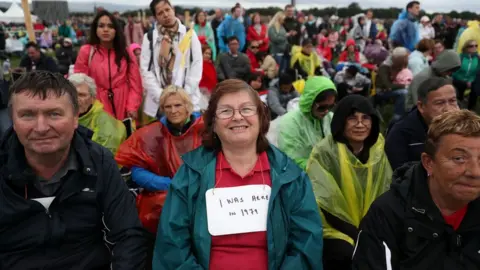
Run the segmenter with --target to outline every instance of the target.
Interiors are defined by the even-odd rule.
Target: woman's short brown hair
[[[433,51],[435,47],[435,41],[431,39],[423,39],[421,40],[420,40],[416,47],[418,51],[424,53],[430,50],[433,52]]]
[[[425,151],[429,156],[433,158],[437,151],[440,141],[442,137],[451,134],[456,134],[465,137],[480,137],[480,116],[469,110],[460,110],[443,113],[439,116],[435,117],[429,127],[427,138],[425,146]]]
[[[253,99],[258,111],[260,129],[257,141],[257,153],[261,153],[268,149],[269,145],[266,135],[269,129],[270,118],[268,110],[264,103],[261,100],[257,92],[252,87],[242,80],[234,79],[229,79],[218,83],[211,96],[208,107],[203,117],[205,126],[202,143],[205,148],[217,151],[221,150],[221,141],[215,133],[214,130],[214,123],[216,116],[216,111],[220,98],[227,94],[235,93],[243,91],[248,92]]]

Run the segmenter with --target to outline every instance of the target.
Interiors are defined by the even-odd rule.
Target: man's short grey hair
[[[88,86],[90,95],[94,98],[96,98],[96,91],[97,89],[95,81],[90,77],[87,75],[83,73],[75,73],[71,75],[70,75],[68,79],[75,87],[85,84]]]
[[[397,57],[401,57],[405,56],[409,54],[409,50],[404,47],[396,47],[392,52],[392,57],[397,58]]]

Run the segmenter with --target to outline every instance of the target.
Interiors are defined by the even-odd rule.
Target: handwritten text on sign
[[[227,235],[254,232],[266,231],[267,223],[268,205],[271,193],[271,188],[266,185],[248,185],[244,186],[223,188],[214,188],[206,191],[206,200],[208,227],[209,233],[214,236]]]

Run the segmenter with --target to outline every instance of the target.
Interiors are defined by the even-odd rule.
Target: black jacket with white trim
[[[410,163],[398,169],[394,176],[395,181],[392,185],[391,190],[385,193],[375,201],[362,221],[353,258],[353,270],[428,270],[432,269],[461,270],[480,270],[480,198],[469,204],[467,212],[459,228],[455,231],[450,225],[446,224],[440,211],[434,203],[430,195],[427,182],[427,175],[422,165],[418,163]]]
[[[65,180],[48,209],[38,202],[29,198],[34,197],[33,174],[28,171],[23,147],[14,131],[10,128],[0,146],[0,269],[18,270],[33,269],[69,269],[73,270],[96,269],[143,269],[146,257],[146,244],[145,233],[139,220],[133,197],[121,177],[116,163],[108,150],[91,141],[87,129],[80,127],[75,133],[71,146],[77,155],[79,169]]]

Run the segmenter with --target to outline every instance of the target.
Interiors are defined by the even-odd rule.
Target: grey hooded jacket
[[[446,50],[442,52],[432,64],[431,66],[426,68],[416,75],[414,77],[411,83],[408,88],[408,92],[406,104],[406,111],[410,111],[410,109],[416,105],[418,98],[418,89],[421,84],[428,79],[437,76],[441,76],[441,73],[460,68],[461,64],[460,58],[457,52],[453,50]]]

